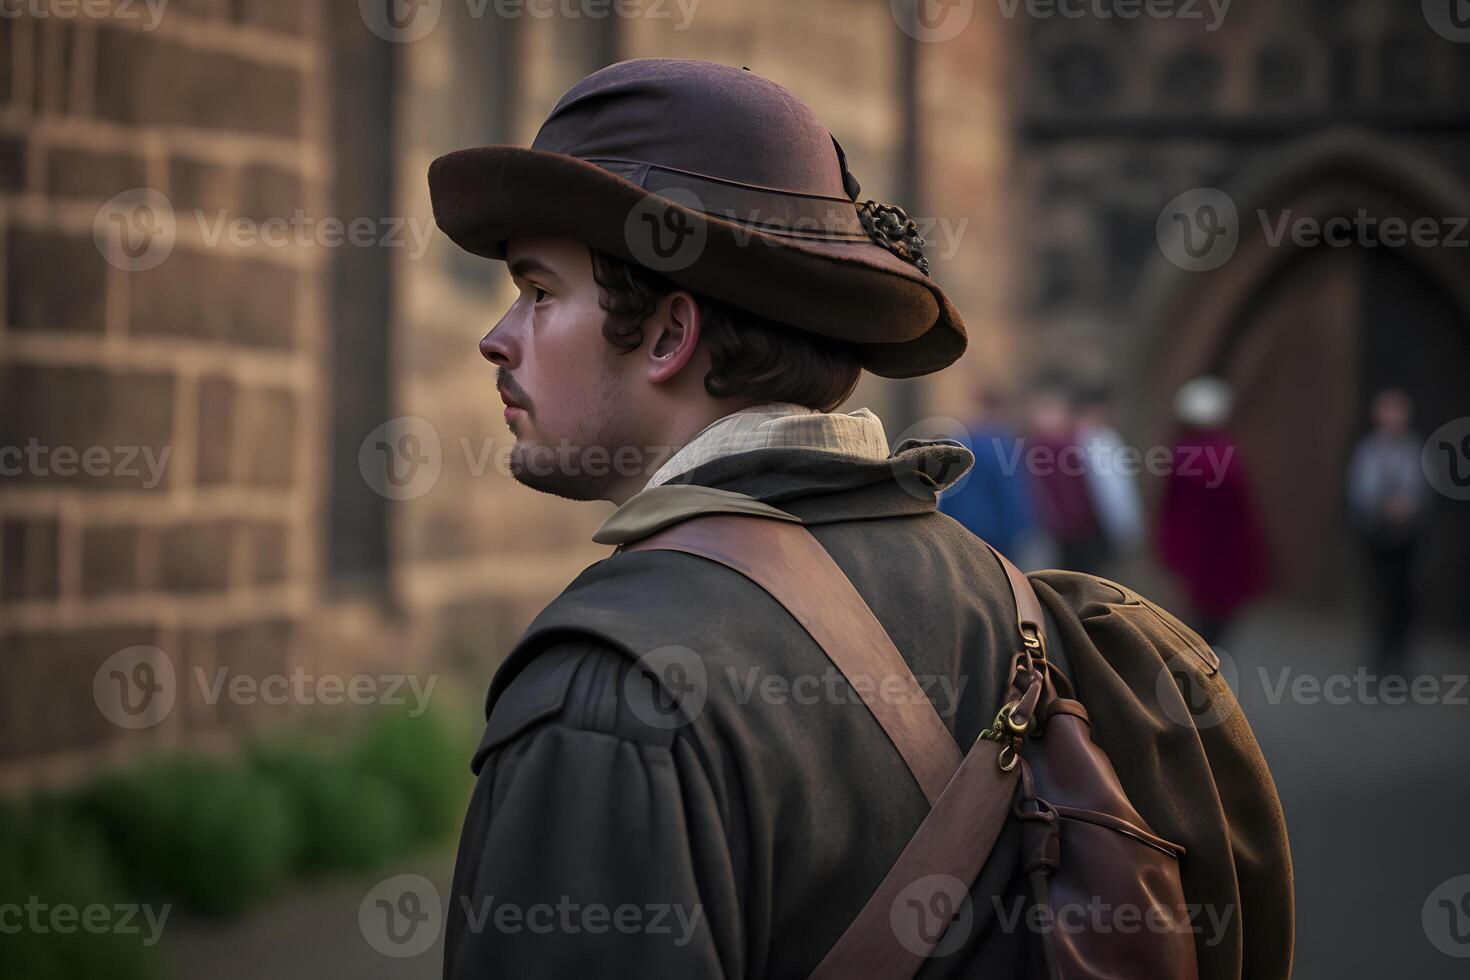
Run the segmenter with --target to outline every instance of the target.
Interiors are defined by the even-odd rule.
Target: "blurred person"
[[[1412,402],[1402,389],[1392,388],[1378,392],[1371,405],[1372,430],[1356,445],[1348,466],[1348,501],[1350,516],[1358,534],[1371,574],[1370,604],[1373,611],[1373,656],[1380,671],[1401,670],[1413,617],[1413,564],[1429,497],[1421,461],[1423,439],[1411,429]]]
[[[616,504],[593,540],[619,549],[586,569],[534,619],[493,678],[446,915],[444,977],[804,977],[844,940],[885,944],[867,977],[911,955],[891,928],[859,929],[871,898],[929,817],[965,750],[987,763],[964,770],[1003,784],[996,727],[1015,733],[1006,696],[1042,623],[1019,620],[1014,579],[982,542],[937,509],[937,498],[974,460],[951,440],[906,440],[890,453],[881,421],[867,409],[838,413],[865,369],[882,377],[922,377],[956,362],[967,345],[962,320],[930,272],[915,225],[898,208],[866,201],[837,141],[793,93],[751,72],[699,61],[641,60],[619,63],[585,78],[561,99],[529,148],[498,146],[456,151],[434,160],[428,177],[437,225],[463,249],[507,263],[518,297],[481,341],[515,439],[509,473],[523,485],[568,499]],[[1157,676],[1184,628],[1151,604],[1109,605],[1117,591],[1065,574],[1040,599],[1083,663],[1107,667],[1077,609],[1116,610],[1136,625],[1117,654],[1149,666],[1106,705],[1113,739],[1148,745],[1129,792],[1191,856],[1182,871],[1192,900],[1234,910],[1217,943],[1190,943],[1205,975],[1285,980],[1293,938],[1290,857],[1279,800],[1254,738],[1234,727],[1202,740],[1192,726],[1159,722]],[[846,579],[901,667],[880,680],[930,678],[929,694],[896,704],[902,718],[929,733],[923,754],[879,717],[885,703],[862,691],[795,616],[748,575],[695,553],[638,548],[710,515],[734,514],[766,526],[799,527]],[[920,958],[902,976],[1031,976],[1042,937],[1000,917],[1031,896],[1033,869],[1022,859],[1035,825],[1012,816],[1012,793],[988,793],[985,810],[1004,821],[980,869],[965,871],[973,915],[944,958]],[[831,610],[840,578],[812,582],[818,608]],[[1229,703],[1230,690],[1200,672],[1195,679]],[[1173,861],[1172,852],[1151,849],[1136,860]]]
[[[1172,464],[1163,492],[1158,547],[1161,561],[1179,577],[1195,612],[1194,628],[1210,643],[1215,645],[1239,610],[1264,593],[1270,580],[1269,557],[1262,520],[1246,466],[1227,427],[1233,409],[1233,392],[1227,383],[1215,377],[1198,377],[1180,387],[1173,405],[1181,430],[1173,449]]]
[[[1090,488],[1085,452],[1079,441],[1078,420],[1070,392],[1061,381],[1043,380],[1037,384],[1029,401],[1025,459],[1028,465],[1034,508],[1056,549],[1059,567],[1094,574],[1102,572],[1107,560],[1107,539],[1100,524]]]
[[[1144,536],[1142,507],[1135,472],[1130,471],[1124,456],[1125,443],[1112,422],[1110,396],[1105,390],[1093,389],[1079,396],[1078,421],[1078,440],[1084,451],[1087,469],[1086,477],[1095,513],[1107,542],[1110,559],[1125,558],[1136,552]]]
[[[1020,465],[1025,446],[1020,435],[1007,420],[1007,400],[988,389],[978,398],[981,408],[979,414],[967,428],[968,444],[976,460],[964,480],[939,496],[939,510],[955,519],[976,535],[1027,568],[1028,562],[1022,557],[1031,546],[1036,523],[1030,500],[1026,475]]]

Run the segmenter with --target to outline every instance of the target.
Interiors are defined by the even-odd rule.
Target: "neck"
[[[652,460],[645,459],[641,469],[622,478],[609,488],[603,499],[619,506],[644,489],[658,466],[678,452],[708,426],[722,418],[758,403],[750,400],[738,401],[728,399],[717,402],[708,402],[698,410],[668,412],[654,422],[659,424],[650,437],[644,441],[644,446],[657,447],[659,455]]]

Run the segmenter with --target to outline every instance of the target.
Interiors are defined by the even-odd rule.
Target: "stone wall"
[[[299,698],[276,708],[208,695],[205,679],[388,670],[453,674],[477,692],[534,613],[603,549],[588,540],[609,506],[569,503],[520,488],[497,465],[509,445],[490,369],[475,347],[512,298],[501,266],[461,253],[433,229],[424,174],[432,157],[462,145],[529,141],[560,94],[585,73],[625,56],[701,57],[752,67],[807,98],[842,141],[867,196],[906,204],[948,243],[933,264],[971,324],[975,352],[938,383],[866,380],[847,408],[868,404],[895,423],[915,414],[958,415],[973,376],[1009,373],[1016,353],[1005,332],[1010,275],[1004,243],[1008,149],[1005,25],[977,20],[962,38],[942,45],[909,41],[886,1],[648,3],[640,17],[505,16],[496,5],[445,1],[413,8],[439,18],[424,31],[367,23],[358,4],[297,0],[122,0],[85,7],[39,0],[0,20],[0,448],[0,728],[0,792],[22,791],[164,746],[228,747],[242,729],[305,715]],[[408,432],[433,440],[431,466],[402,485],[387,483],[379,450]],[[919,134],[919,167],[905,172],[905,132]],[[906,44],[917,68],[911,97],[901,84]],[[340,241],[352,221],[367,221],[364,242]]]
[[[323,145],[324,67],[317,3],[174,1],[154,15],[144,4],[28,5],[0,20],[0,239],[4,244],[0,336],[0,521],[0,786],[14,788],[158,745],[209,742],[273,711],[231,714],[199,697],[185,678],[196,668],[278,671],[302,657],[302,624],[317,602],[323,254],[313,247],[241,245],[215,233],[220,219],[321,214],[328,159]],[[111,723],[93,695],[93,678],[109,656],[139,646],[157,648],[176,677],[178,702],[154,724],[132,732]]]

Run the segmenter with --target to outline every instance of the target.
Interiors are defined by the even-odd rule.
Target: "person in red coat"
[[[1181,426],[1163,496],[1158,544],[1161,561],[1178,576],[1193,607],[1196,631],[1214,645],[1240,609],[1264,593],[1270,582],[1270,559],[1261,517],[1245,464],[1227,427],[1232,405],[1232,393],[1225,381],[1203,376],[1183,385],[1175,398],[1175,412]]]

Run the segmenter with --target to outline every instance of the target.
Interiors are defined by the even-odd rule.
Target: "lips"
[[[511,396],[503,389],[498,389],[501,398],[507,408],[517,408],[525,412],[526,408],[522,403]]]

